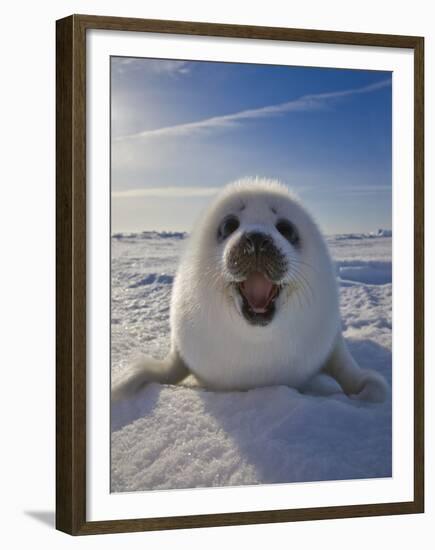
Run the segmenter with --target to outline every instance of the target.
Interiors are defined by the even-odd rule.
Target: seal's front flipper
[[[382,402],[386,399],[388,392],[388,384],[382,376],[373,370],[360,368],[351,355],[341,334],[337,338],[336,343],[324,369],[324,371],[334,377],[343,389],[346,394],[359,399],[372,402]]]
[[[155,382],[166,384],[176,384],[184,379],[190,373],[177,352],[173,350],[163,361],[148,357],[142,357],[131,366],[125,374],[121,375],[120,379],[116,381],[112,387],[111,398],[115,401],[129,397],[135,394],[148,383]]]

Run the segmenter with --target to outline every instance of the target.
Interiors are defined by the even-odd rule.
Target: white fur
[[[275,182],[249,179],[227,186],[208,210],[192,235],[187,252],[179,267],[173,290],[171,309],[172,346],[177,349],[190,370],[207,386],[218,389],[243,389],[267,385],[285,384],[294,387],[300,387],[323,366],[332,349],[340,324],[335,275],[325,243],[317,227],[298,201],[281,185]],[[251,326],[240,314],[233,299],[225,290],[225,275],[224,258],[232,239],[237,239],[240,232],[257,229],[270,234],[276,243],[290,260],[294,256],[298,269],[304,271],[304,286],[294,290],[288,297],[282,292],[278,299],[275,317],[268,326]],[[302,243],[300,254],[293,249],[275,228],[277,218],[286,218],[292,221],[300,231]],[[217,226],[228,213],[237,213],[241,226],[227,241],[220,245],[216,241]],[[271,206],[277,210],[277,215],[271,211]],[[245,208],[239,213],[242,203]]]

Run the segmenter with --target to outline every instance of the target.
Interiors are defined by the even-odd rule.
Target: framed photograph
[[[424,511],[424,430],[423,299],[424,39],[418,37],[74,15],[57,21],[56,47],[57,85],[57,368],[56,401],[57,529],[75,535],[415,513]]]

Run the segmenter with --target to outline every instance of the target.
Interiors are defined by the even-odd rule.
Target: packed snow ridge
[[[187,237],[187,232],[174,232],[164,231],[160,232],[156,231],[143,231],[139,233],[115,233],[112,235],[112,239],[160,239],[164,239],[168,238],[173,239],[183,239]]]
[[[137,239],[174,238],[184,239],[188,236],[188,232],[152,231],[143,231],[138,233],[136,232],[129,233],[122,232],[114,233],[112,236],[113,239]],[[361,239],[367,238],[386,237],[392,237],[392,230],[386,229],[379,229],[375,232],[365,233],[354,233],[338,235],[333,236],[338,240]]]
[[[369,404],[345,396],[332,378],[320,376],[307,395],[285,386],[254,389],[244,392],[212,392],[193,387],[150,385],[134,398],[112,404],[112,436],[111,489],[115,492],[315,481],[391,477],[391,395],[384,404]],[[144,232],[112,235],[112,376],[116,378],[136,355],[141,354],[163,357],[169,350],[169,306],[173,277],[187,238],[185,233]],[[344,335],[355,358],[361,366],[377,370],[391,383],[392,280],[391,265],[391,230],[380,230],[374,233],[328,236],[327,241],[337,267]]]

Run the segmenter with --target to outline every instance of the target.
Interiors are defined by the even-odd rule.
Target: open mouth
[[[271,281],[263,274],[259,272],[253,272],[242,282],[238,284],[238,289],[242,299],[243,304],[242,309],[242,313],[247,321],[252,324],[264,326],[268,324],[273,318],[275,311],[275,302],[279,294],[279,287]]]

